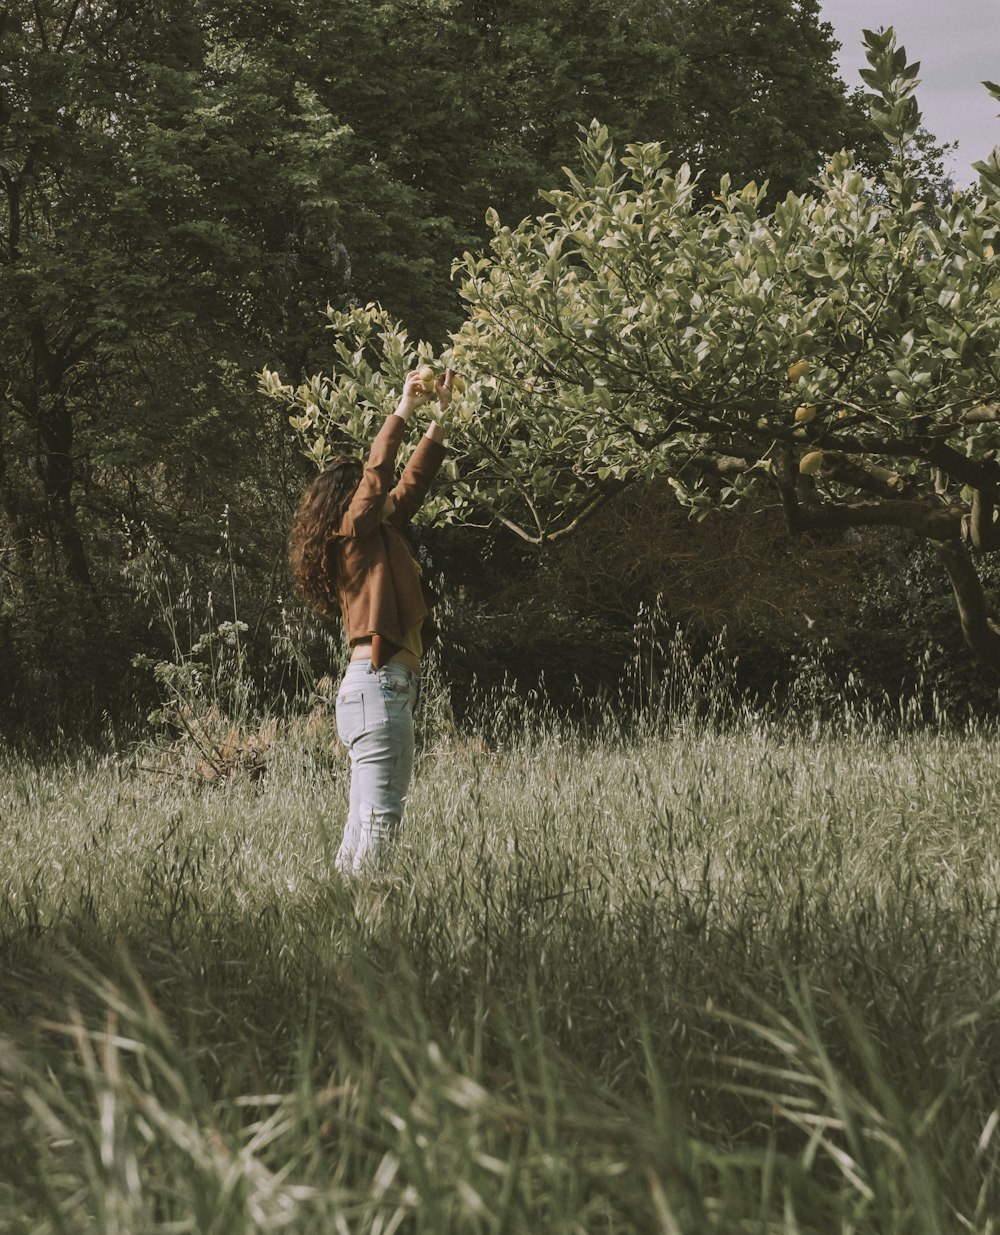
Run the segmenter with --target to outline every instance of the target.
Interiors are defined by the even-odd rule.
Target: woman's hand
[[[396,409],[396,414],[401,416],[404,420],[408,419],[414,410],[428,401],[431,396],[424,386],[420,373],[415,369],[406,374],[402,396]]]
[[[452,382],[455,375],[453,369],[447,368],[444,374],[438,376],[435,383],[435,387],[438,399],[439,407],[442,413],[446,412],[450,404],[452,397]]]

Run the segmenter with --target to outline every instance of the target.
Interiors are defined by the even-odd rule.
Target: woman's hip
[[[398,732],[404,741],[412,732],[412,714],[417,697],[420,676],[404,666],[391,662],[378,670],[373,669],[370,661],[354,661],[349,664],[338,689],[336,704],[336,722],[341,741],[349,748],[366,734],[387,726],[391,732]]]

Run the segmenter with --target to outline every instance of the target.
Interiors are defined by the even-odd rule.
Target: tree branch
[[[997,484],[991,483],[974,489],[973,494],[971,512],[968,523],[970,539],[974,547],[983,552],[990,552],[1000,548],[1000,529],[994,521],[997,492]]]
[[[753,464],[745,458],[727,454],[717,455],[701,452],[691,458],[690,463],[700,470],[722,478],[737,476],[751,469]]]
[[[502,513],[491,503],[468,489],[469,495],[497,521],[523,541],[536,547],[557,542],[572,533],[583,523],[601,509],[615,496],[634,483],[634,477],[627,480],[606,482],[601,491],[591,494],[578,508],[570,522],[551,532],[545,530],[539,522],[536,536]]]
[[[960,416],[960,422],[964,424],[973,424],[994,423],[1000,420],[1000,404],[985,404],[969,409]]]
[[[803,529],[802,518],[802,509],[798,500],[797,485],[799,475],[792,450],[786,447],[775,452],[772,458],[772,469],[771,474],[780,496],[786,525],[790,534],[796,535]]]
[[[64,50],[80,6],[79,0],[74,0],[69,9],[58,43],[58,49],[60,52]]]
[[[471,486],[467,490],[474,501],[488,513],[489,517],[505,527],[520,539],[531,545],[537,546],[542,543],[542,536],[532,534],[515,522],[504,515],[492,504],[477,494],[472,493]]]
[[[959,483],[975,488],[982,488],[995,485],[1000,479],[1000,466],[994,460],[988,459],[981,461],[974,460],[942,442],[934,442],[923,452],[928,461]]]
[[[43,17],[37,0],[33,0],[33,11],[39,39],[43,52],[48,52],[49,48],[47,34]],[[75,14],[76,3],[73,7]]]
[[[915,498],[917,494],[917,487],[910,478],[862,459],[835,451],[823,450],[820,473],[822,477],[886,499]]]
[[[916,500],[892,500],[883,502],[803,504],[798,509],[798,526],[792,530],[830,531],[865,526],[895,526],[908,529],[934,541],[960,543],[963,518],[968,514],[966,508]]]

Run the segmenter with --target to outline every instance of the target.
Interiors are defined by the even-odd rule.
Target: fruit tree
[[[695,179],[686,165],[675,170],[658,144],[632,145],[618,158],[604,129],[595,122],[581,145],[581,165],[563,189],[542,194],[549,212],[508,228],[495,215],[489,255],[466,254],[456,265],[467,315],[448,352],[434,359],[426,345],[414,345],[374,306],[331,316],[338,362],[335,374],[292,387],[266,371],[264,389],[287,405],[317,464],[348,443],[366,443],[406,369],[417,363],[451,364],[468,384],[454,411],[452,482],[436,506],[437,517],[498,522],[538,545],[563,537],[627,486],[664,475],[695,518],[753,497],[780,505],[791,533],[880,525],[906,529],[936,546],[953,585],[966,640],[981,659],[1000,671],[1000,627],[990,618],[977,564],[1000,547],[997,507],[1000,482],[1000,270],[993,251],[1000,235],[1000,147],[978,168],[982,186],[936,206],[921,199],[910,143],[920,121],[914,93],[917,71],[890,31],[866,34],[871,114],[893,151],[887,172],[878,182],[862,174],[847,152],[832,156],[809,193],[766,206],[766,186],[721,184],[709,206],[697,206]]]

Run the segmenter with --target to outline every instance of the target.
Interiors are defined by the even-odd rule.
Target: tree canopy
[[[544,194],[550,212],[510,228],[495,217],[489,255],[467,254],[457,265],[467,317],[439,359],[466,374],[469,389],[453,420],[457,447],[453,485],[436,513],[446,518],[497,520],[533,544],[557,540],[629,485],[663,475],[696,517],[754,496],[780,504],[792,533],[884,525],[908,529],[937,546],[954,586],[966,639],[981,658],[1000,670],[1000,630],[991,619],[976,569],[976,556],[1000,549],[997,507],[1000,437],[1000,279],[994,249],[1000,227],[1000,149],[981,167],[982,188],[937,206],[923,200],[911,142],[921,121],[914,94],[917,71],[891,32],[866,33],[871,112],[892,153],[883,184],[864,174],[847,151],[831,158],[810,194],[789,194],[768,212],[763,184],[734,189],[726,176],[707,205],[699,205],[699,182],[686,164],[674,169],[658,143],[632,144],[618,157],[605,127],[592,125],[566,188]],[[413,356],[430,358],[430,347],[413,345],[382,311],[374,307],[332,317],[340,366],[334,374],[297,386],[265,372],[267,391],[287,403],[314,459],[321,464],[338,437],[366,441]]]
[[[343,129],[300,80],[275,68],[275,48],[214,30],[205,7],[176,2],[80,4],[72,0],[6,4],[0,13],[0,516],[4,594],[0,623],[14,679],[30,664],[43,675],[82,680],[103,662],[114,681],[112,633],[129,612],[118,605],[125,525],[151,525],[196,555],[214,549],[216,520],[245,481],[248,457],[259,457],[260,434],[247,391],[249,372],[278,350],[286,363],[303,364],[318,333],[315,304],[345,286],[331,188],[341,164]]]
[[[728,169],[738,178],[768,177],[775,194],[804,189],[825,155],[847,145],[874,162],[881,158],[880,141],[862,106],[837,77],[832,27],[820,20],[819,0],[688,0],[667,6],[645,0],[439,0],[333,0],[304,0],[297,39],[319,99],[350,126],[350,196],[362,209],[342,211],[343,239],[352,255],[353,293],[362,302],[378,300],[424,337],[441,341],[461,318],[447,275],[454,255],[483,244],[483,215],[490,207],[508,222],[537,211],[537,193],[575,154],[578,128],[598,115],[611,133],[629,141],[659,140],[681,160],[693,158],[712,180]]]
[[[327,247],[340,129],[305,87],[290,79],[275,82],[267,63],[245,48],[208,44],[188,5],[86,5],[50,0],[3,10],[4,86],[0,95],[2,209],[0,213],[0,347],[5,375],[0,413],[0,490],[18,551],[27,564],[37,535],[52,529],[64,552],[68,578],[81,585],[93,583],[88,554],[76,517],[83,487],[149,487],[138,475],[187,442],[192,423],[217,411],[228,365],[244,363],[265,342],[292,355],[301,322],[286,320],[297,268],[308,260],[322,260],[332,283],[335,263]],[[178,377],[182,371],[197,383],[215,379],[215,397],[202,401]]]
[[[616,136],[665,146],[800,190],[824,153],[846,143],[871,152],[871,127],[834,74],[832,34],[813,0],[687,0],[670,8],[640,0],[555,0],[551,5],[485,0],[224,0],[78,3],[74,0],[12,0],[0,7],[0,463],[1,694],[32,665],[43,675],[62,657],[65,682],[78,680],[81,648],[107,651],[111,689],[134,616],[120,586],[126,529],[149,528],[199,570],[214,552],[218,518],[227,506],[264,572],[280,555],[282,509],[299,481],[296,459],[252,395],[253,375],[266,361],[297,377],[320,364],[324,303],[340,313],[373,299],[439,348],[462,320],[460,296],[448,276],[454,255],[488,242],[487,207],[509,221],[538,209],[537,192],[573,154],[579,125],[599,113]]]

